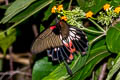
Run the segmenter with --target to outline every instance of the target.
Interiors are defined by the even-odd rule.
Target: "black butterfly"
[[[72,26],[67,24],[65,21],[60,21],[54,26],[52,26],[45,30],[44,32],[40,34],[33,44],[33,45],[31,49],[32,53],[39,53],[45,50],[47,50],[48,56],[52,57],[52,60],[57,61],[66,60],[64,61],[71,62],[69,61],[73,60],[74,56],[73,57],[74,53],[79,53],[79,51],[82,55],[86,54],[86,53],[88,46],[88,41],[86,35],[85,37],[85,33],[78,28]]]

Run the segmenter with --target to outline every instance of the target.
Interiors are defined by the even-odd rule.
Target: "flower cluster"
[[[79,27],[78,26],[80,27],[83,26],[81,20],[79,20],[85,18],[85,14],[86,15],[84,11],[83,13],[83,9],[82,11],[79,7],[74,8],[76,9],[70,10],[65,10],[63,9],[63,5],[59,5],[57,6],[53,6],[52,10],[50,11],[53,13],[58,13],[58,18],[62,19],[60,20],[68,21],[66,22],[74,26],[75,26]]]
[[[97,16],[97,21],[103,25],[108,26],[113,22],[114,18],[116,18],[118,14],[120,11],[120,7],[116,7],[114,10],[113,6],[110,6],[110,4],[105,4],[103,7],[104,11],[99,12],[99,16]]]
[[[58,5],[57,7],[55,6],[52,7],[51,11],[52,13],[56,13],[62,11],[63,9],[63,5]]]
[[[51,8],[51,13],[56,13],[56,9],[57,10],[56,6],[53,6],[52,10]]]
[[[67,21],[67,17],[65,16],[61,16],[61,20]]]
[[[92,16],[94,15],[92,11],[88,11],[86,14],[82,9],[81,11],[80,7],[76,7],[75,9],[71,10],[65,10],[63,9],[63,5],[53,6],[52,10],[50,11],[53,13],[57,13],[58,14],[58,18],[62,19],[60,20],[68,21],[66,22],[74,26],[76,26],[82,28],[80,27],[84,27],[83,24],[82,19],[86,18],[90,18],[96,20],[97,20],[98,23],[100,23],[105,26],[109,26],[113,21],[115,17],[116,18],[120,12],[120,6],[115,8],[115,10],[110,4],[106,4],[103,6],[103,10],[105,11],[100,11],[98,16],[95,18]]]
[[[90,11],[86,13],[86,17],[89,18],[91,18],[93,16],[93,12],[91,11]]]
[[[57,6],[53,6],[52,10],[51,8],[51,13],[57,13],[61,14],[59,13],[63,12],[63,5],[59,5],[56,7]],[[61,20],[67,21],[67,17],[63,15],[58,15],[59,16]]]
[[[110,4],[105,4],[103,7],[104,10],[109,11],[107,10],[112,10],[113,7],[110,7]],[[117,6],[114,10],[115,13],[120,13],[120,5],[118,8]]]
[[[120,13],[120,7],[116,7],[114,11],[114,12],[119,13]]]
[[[84,26],[83,25],[82,19],[87,18],[85,16],[85,12],[84,11],[79,8],[81,7],[76,7],[76,8],[72,10],[64,11],[64,14],[67,18],[67,23],[71,24],[72,25],[80,28]]]
[[[110,8],[110,4],[105,4],[103,7],[104,10],[108,10]]]

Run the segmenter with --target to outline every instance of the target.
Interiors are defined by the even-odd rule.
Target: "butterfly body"
[[[59,31],[61,31],[61,35],[63,39],[66,39],[69,35],[69,27],[66,23],[62,22],[57,23],[59,24],[61,30]]]
[[[40,34],[33,44],[32,48],[31,49],[32,53],[40,53],[45,50],[47,50],[48,56],[52,57],[52,60],[58,60],[56,61],[63,60],[67,60],[68,62],[72,60],[74,58],[73,54],[74,55],[73,53],[77,52],[75,53],[81,52],[81,54],[86,54],[86,53],[88,46],[88,42],[86,37],[83,31],[82,31],[78,28],[68,25],[66,22],[62,21],[59,22],[59,23],[54,26],[52,26],[47,29],[42,33]]]

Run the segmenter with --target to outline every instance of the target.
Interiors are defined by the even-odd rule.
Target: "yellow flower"
[[[88,18],[92,17],[93,13],[94,12],[90,11],[86,13],[86,17]]]
[[[61,19],[62,20],[67,21],[67,17],[66,16],[62,16]]]
[[[105,4],[103,7],[104,10],[108,10],[110,8],[110,4]]]
[[[51,10],[51,13],[56,13],[56,8],[57,10],[56,6],[53,6]]]
[[[57,10],[59,11],[63,10],[63,5],[58,5]]]
[[[119,13],[120,11],[120,6],[115,8],[114,12]]]

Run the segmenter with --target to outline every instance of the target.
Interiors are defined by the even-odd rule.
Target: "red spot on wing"
[[[70,54],[69,59],[72,60],[73,60],[73,56],[74,55]]]
[[[70,43],[64,43],[64,45],[68,48],[70,53],[72,53],[76,51],[75,47],[73,45],[72,41],[68,42]]]
[[[56,28],[56,26],[51,26],[50,29],[52,30]]]
[[[71,40],[69,43],[70,52],[72,53],[76,51],[75,46],[74,48]]]
[[[69,44],[68,43],[64,43],[65,46],[68,47],[69,47]]]

